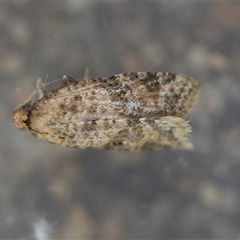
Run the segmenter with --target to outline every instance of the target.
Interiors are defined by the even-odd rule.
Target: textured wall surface
[[[188,238],[240,238],[240,108],[240,31],[240,7],[239,3],[179,2],[157,3],[111,2],[72,2],[10,2],[0,3],[0,99],[0,238],[10,239],[79,238],[163,238],[167,239]],[[34,91],[37,78],[48,76],[47,82],[60,78],[65,74],[79,80],[83,77],[85,67],[90,67],[90,77],[104,77],[119,73],[133,71],[157,71],[183,73],[195,77],[201,83],[201,92],[197,106],[186,118],[190,120],[193,130],[191,137],[195,147],[193,152],[174,150],[131,152],[84,150],[59,147],[37,139],[27,132],[19,131],[11,122],[13,108],[21,103]]]

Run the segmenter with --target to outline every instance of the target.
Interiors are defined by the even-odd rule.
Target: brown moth
[[[188,122],[183,119],[184,114],[191,110],[197,101],[199,84],[194,78],[180,74],[176,74],[157,72],[155,73],[145,72],[119,74],[105,78],[91,78],[80,81],[79,82],[67,76],[63,76],[61,87],[47,93],[42,89],[38,87],[40,99],[33,101],[29,101],[18,107],[14,111],[13,122],[18,128],[29,131],[36,137],[57,145],[84,148],[130,150],[153,149],[160,149],[164,147],[192,149],[192,145],[188,138],[191,128]],[[46,83],[43,87],[51,83]]]

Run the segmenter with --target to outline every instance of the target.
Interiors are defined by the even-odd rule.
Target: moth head
[[[32,105],[31,102],[29,102],[15,108],[12,120],[13,124],[18,128],[23,130],[27,130],[29,129],[28,120],[29,111]]]

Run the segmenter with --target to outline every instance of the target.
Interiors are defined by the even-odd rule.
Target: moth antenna
[[[57,79],[50,82],[46,83],[44,83],[43,87],[48,86],[46,85],[50,85],[57,82],[62,81],[62,79]]]
[[[37,90],[33,91],[29,97],[22,103],[16,106],[18,107],[14,108],[17,109],[24,105],[25,104],[30,101],[30,100],[37,92]]]
[[[45,83],[44,84],[41,78],[37,79],[37,84],[36,82],[37,87],[37,91],[39,96],[39,100],[40,99],[46,95],[45,87],[48,85],[49,85],[62,80],[63,79],[59,79],[46,83],[46,80],[48,76],[48,73],[47,76],[45,79]]]
[[[40,78],[38,79],[37,80],[37,89],[31,93],[29,97],[27,97],[27,99],[22,103],[18,105],[17,105],[16,109],[19,108],[31,100],[36,93],[38,93],[39,97],[39,99],[43,97],[45,93],[46,92],[42,89],[46,87],[45,86],[52,84],[56,82],[62,81],[62,79],[58,79],[47,83],[43,83],[41,78]],[[47,73],[47,77],[44,79],[47,79],[48,75]]]

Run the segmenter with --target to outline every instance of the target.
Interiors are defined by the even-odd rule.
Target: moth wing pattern
[[[145,72],[139,72],[135,73],[128,73],[115,75],[109,78],[107,86],[103,81],[102,87],[107,90],[107,93],[110,99],[115,105],[116,112],[123,113],[127,116],[143,117],[164,116],[175,116],[182,117],[187,112],[191,110],[196,103],[198,98],[199,90],[198,91],[199,86],[198,82],[193,78],[182,74],[176,74],[156,72],[157,73]]]
[[[38,138],[49,141],[54,144],[65,146],[73,147],[106,149],[125,150],[139,150],[144,149],[149,150],[160,149],[165,147],[192,149],[192,145],[187,136],[191,132],[191,128],[187,121],[181,118],[169,116],[170,117],[162,117],[158,119],[152,118],[144,118],[132,120],[130,119],[108,120],[103,120],[74,123],[74,122],[62,125],[60,130],[53,126],[51,131],[47,131],[49,134],[39,133],[37,130],[35,133]],[[58,131],[58,135],[53,133]]]
[[[185,149],[192,150],[193,148],[192,143],[188,140],[188,135],[191,131],[191,127],[188,122],[181,118],[172,116],[170,117],[162,117],[158,119],[152,118],[141,118],[138,122],[134,121],[130,124],[125,121],[126,124],[124,129],[117,131],[115,136],[110,139],[109,143],[104,147],[106,148],[120,150],[158,150],[164,148],[168,148]]]
[[[81,81],[77,84],[73,83],[50,92],[36,104],[35,108],[39,107],[38,111],[46,111],[42,108],[53,109],[48,113],[58,115],[62,112],[70,112],[73,119],[75,114],[82,113],[82,119],[95,120],[117,118],[121,119],[126,117],[133,118],[138,118],[162,116],[174,116],[183,117],[185,113],[191,110],[197,101],[198,95],[198,83],[194,78],[186,76],[182,74],[152,73],[139,72],[135,73],[118,74],[108,78],[103,78],[89,79]],[[65,121],[70,121],[70,119],[61,119]]]
[[[40,100],[26,102],[14,110],[13,122],[18,128],[29,131],[38,138],[57,145],[73,147],[86,148],[130,150],[151,149],[160,149],[165,147],[174,148],[192,149],[192,145],[188,138],[191,128],[188,122],[183,119],[184,114],[191,110],[197,101],[199,90],[199,84],[194,78],[181,74],[140,72],[132,73],[118,74],[108,78],[90,78],[78,82],[70,77],[64,76],[62,80],[62,86],[47,93],[40,88]],[[56,80],[45,85],[51,84],[60,80]]]

